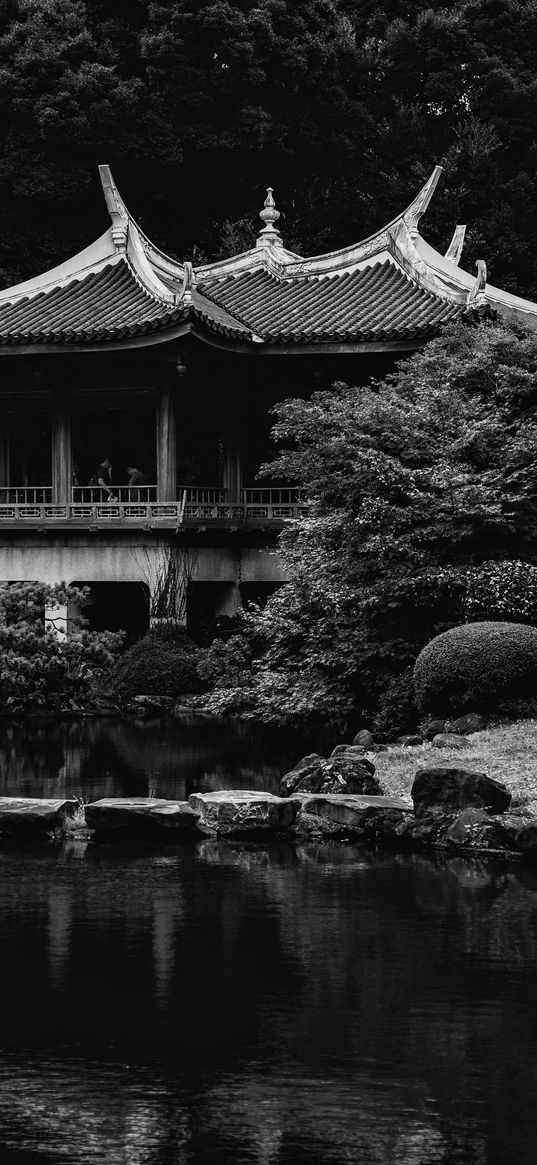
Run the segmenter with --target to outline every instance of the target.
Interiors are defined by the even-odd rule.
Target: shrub
[[[161,627],[149,633],[126,651],[113,669],[111,680],[113,689],[122,697],[144,694],[151,695],[179,696],[189,692],[200,692],[202,688],[197,672],[199,652],[183,635],[173,636],[170,630],[166,632]]]
[[[39,709],[80,708],[90,695],[93,685],[102,686],[103,678],[121,647],[124,633],[88,631],[83,617],[70,617],[68,638],[56,635],[51,625],[66,605],[83,606],[87,592],[63,584],[52,587],[39,583],[17,582],[1,587],[0,592],[0,704],[4,710],[25,712]],[[49,620],[45,624],[45,609],[49,610]]]
[[[374,722],[374,729],[378,733],[396,736],[408,733],[416,732],[419,716],[415,699],[412,668],[408,668],[402,674],[391,679],[385,690],[380,696]]]
[[[425,713],[435,716],[474,710],[487,712],[498,711],[512,701],[531,697],[537,693],[537,629],[525,624],[501,622],[475,622],[461,625],[443,633],[429,642],[418,657],[413,672],[417,706]]]

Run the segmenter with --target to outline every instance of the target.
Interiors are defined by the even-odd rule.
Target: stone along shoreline
[[[474,851],[537,860],[537,818],[525,818],[509,812],[511,797],[506,787],[486,775],[455,768],[430,768],[417,771],[412,790],[412,802],[379,794],[295,791],[286,797],[243,789],[191,794],[187,801],[155,798],[106,798],[84,806],[75,799],[0,798],[0,839],[58,839],[79,834],[96,842],[160,840],[172,844],[205,838],[228,839],[236,843],[258,841],[317,841],[325,839],[366,843],[400,849],[439,849]]]

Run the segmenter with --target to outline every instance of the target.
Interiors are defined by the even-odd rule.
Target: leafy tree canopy
[[[446,166],[443,194],[431,208],[426,226],[433,242],[446,245],[456,220],[470,223],[466,264],[485,256],[495,283],[537,298],[536,150],[534,127],[537,108],[537,3],[533,0],[458,0],[449,8],[437,0],[175,0],[5,0],[0,10],[0,276],[5,284],[37,272],[89,242],[107,222],[96,184],[96,163],[108,160],[134,212],[158,243],[181,257],[209,258],[252,242],[266,184],[276,187],[286,244],[309,254],[343,245],[370,232],[403,206],[437,161]]]
[[[303,486],[311,503],[310,515],[293,524],[283,536],[283,552],[291,577],[261,612],[246,619],[247,634],[260,645],[239,693],[215,696],[215,700],[237,701],[264,718],[343,721],[352,713],[371,712],[390,680],[411,665],[423,645],[439,632],[464,619],[465,604],[484,592],[481,584],[467,597],[472,578],[484,561],[517,560],[518,575],[534,559],[537,528],[537,423],[535,419],[537,336],[494,325],[475,327],[458,324],[401,364],[386,381],[361,388],[339,385],[308,400],[289,399],[276,407],[275,437],[284,448],[269,470]],[[221,667],[220,689],[227,685],[226,667]],[[230,658],[237,656],[238,646],[231,641]]]

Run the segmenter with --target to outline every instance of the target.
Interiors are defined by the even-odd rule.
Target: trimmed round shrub
[[[155,633],[151,632],[130,647],[122,656],[113,669],[111,676],[112,687],[122,698],[137,695],[161,695],[173,697],[201,691],[202,687],[197,671],[197,664],[201,653],[190,643],[185,642],[182,636],[167,635],[160,630]]]
[[[441,634],[429,642],[419,655],[413,673],[416,702],[422,712],[434,716],[444,716],[452,712],[460,714],[466,711],[499,712],[514,700],[530,698],[537,694],[537,629],[525,624],[501,622],[475,622],[461,625]]]

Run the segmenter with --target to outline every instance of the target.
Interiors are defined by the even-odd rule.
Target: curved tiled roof
[[[125,259],[106,264],[84,277],[33,295],[0,303],[0,344],[58,343],[73,344],[95,340],[118,339],[165,329],[194,315],[210,328],[233,337],[248,335],[248,328],[231,316],[223,306],[204,300],[195,292],[190,310],[184,303],[163,303],[148,292],[141,284]]]
[[[407,338],[427,335],[438,326],[461,314],[463,307],[446,301],[422,288],[408,277],[392,262],[386,260],[354,271],[332,276],[313,277],[292,281],[283,281],[263,271],[228,276],[221,280],[207,280],[201,286],[204,294],[222,306],[265,341],[276,342],[339,340],[364,340],[387,337]]]
[[[292,344],[352,350],[358,345],[412,347],[436,332],[441,325],[459,316],[497,310],[536,325],[537,305],[487,285],[486,263],[479,261],[477,279],[458,267],[465,229],[459,225],[444,257],[432,249],[419,234],[418,223],[439,180],[438,166],[406,210],[380,231],[359,243],[324,255],[304,258],[285,249],[275,224],[279,218],[270,187],[261,218],[265,224],[254,247],[243,254],[195,268],[164,254],[145,236],[123,203],[108,167],[99,167],[111,225],[104,235],[76,256],[43,275],[0,293],[0,352],[20,347],[33,350],[62,346],[129,346],[168,339],[192,329],[208,340],[213,336],[248,349],[288,350]]]

